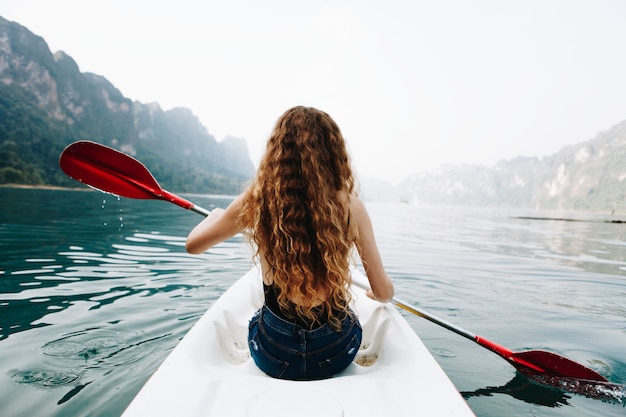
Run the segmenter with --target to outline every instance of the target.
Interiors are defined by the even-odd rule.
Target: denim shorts
[[[352,361],[356,355],[360,346],[362,337],[362,329],[357,317],[351,310],[342,323],[342,331],[336,332],[326,323],[315,329],[309,330],[280,318],[264,305],[261,309],[256,312],[249,323],[248,343],[253,360],[260,369],[272,377],[293,380],[311,380],[328,378],[346,368]]]

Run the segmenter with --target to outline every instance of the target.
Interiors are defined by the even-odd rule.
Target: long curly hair
[[[349,223],[349,195],[354,194],[355,183],[349,157],[343,137],[338,126],[328,114],[315,108],[298,106],[288,110],[279,118],[269,139],[256,176],[244,195],[240,221],[247,230],[247,235],[256,245],[256,255],[264,256],[270,268],[269,274],[279,290],[278,301],[281,310],[290,317],[297,316],[309,323],[321,323],[320,311],[325,312],[327,322],[336,330],[341,329],[341,322],[346,316],[350,299],[349,293],[351,252],[356,236],[356,228]],[[319,305],[324,308],[312,308]]]

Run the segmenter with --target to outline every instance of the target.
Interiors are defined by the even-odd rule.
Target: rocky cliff
[[[62,51],[52,53],[43,39],[22,26],[0,17],[0,183],[15,183],[41,185],[75,185],[58,170],[57,160],[64,147],[73,141],[87,139],[117,148],[136,157],[147,165],[161,184],[169,190],[220,193],[233,193],[238,191],[254,170],[244,139],[230,138],[218,143],[189,109],[179,108],[163,111],[157,103],[144,104],[127,98],[105,78],[99,75],[81,72],[76,62]]]

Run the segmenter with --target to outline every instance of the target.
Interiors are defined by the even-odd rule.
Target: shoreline
[[[29,189],[54,190],[63,190],[84,191],[91,191],[94,189],[87,187],[69,187],[49,185],[36,185],[22,184],[8,183],[6,184],[0,184],[0,188],[6,188]]]
[[[0,184],[0,188],[26,189],[41,190],[71,191],[76,191],[99,192],[112,195],[116,195],[115,194],[102,191],[86,185],[77,187],[69,187],[49,185],[39,185],[17,184]],[[233,199],[237,197],[237,195],[221,194],[214,194],[210,193],[206,194],[202,194],[190,192],[186,192],[178,194],[190,196],[214,198],[225,199]],[[160,199],[155,197],[156,200]]]
[[[520,220],[543,221],[583,222],[599,222],[611,224],[626,224],[626,220],[623,213],[611,213],[610,215],[600,212],[572,210],[564,210],[569,213],[584,214],[592,215],[592,218],[575,218],[556,216],[538,216],[524,215],[512,217]],[[8,183],[6,184],[0,184],[0,188],[29,189],[67,191],[76,191],[99,192],[111,194],[91,187],[86,185],[77,187],[58,186],[50,185],[33,185]],[[202,198],[203,197],[225,199],[233,199],[237,197],[236,195],[216,194],[207,194],[188,192],[178,194],[189,196]],[[547,212],[554,211],[553,209],[540,209]],[[604,216],[609,218],[597,218],[597,216]]]

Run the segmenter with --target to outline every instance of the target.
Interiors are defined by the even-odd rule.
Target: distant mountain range
[[[540,209],[588,211],[609,213],[614,212],[626,213],[626,120],[601,133],[592,139],[575,145],[566,146],[551,156],[542,158],[522,157],[501,161],[493,167],[473,165],[446,165],[433,172],[414,174],[395,187],[378,181],[366,180],[363,187],[365,194],[392,201],[402,201],[420,204],[512,207]]]
[[[218,143],[189,109],[180,108],[164,111],[156,103],[145,104],[125,98],[104,76],[81,72],[73,59],[61,51],[52,54],[44,40],[20,25],[0,17],[0,184],[15,183],[19,184],[76,186],[75,182],[64,175],[58,167],[58,157],[65,146],[76,140],[89,139],[117,148],[136,157],[148,166],[163,187],[174,192],[237,193],[254,172],[245,139],[227,138]],[[433,172],[413,174],[397,186],[379,180],[361,178],[362,195],[367,199],[434,205],[504,206],[521,208],[616,212],[626,213],[626,120],[588,141],[563,148],[551,156],[542,158],[522,157],[501,161],[493,167],[470,165],[443,166]]]
[[[0,17],[0,184],[13,183],[19,184],[73,186],[78,185],[63,174],[58,167],[58,158],[65,146],[76,140],[87,139],[117,148],[136,157],[149,167],[157,180],[167,189],[179,192],[191,191],[202,193],[238,193],[254,171],[245,140],[230,137],[218,142],[188,109],[180,108],[164,111],[156,104],[145,104],[125,98],[105,77],[89,73],[81,73],[73,59],[61,51],[52,54],[43,38],[35,35],[23,26]]]

